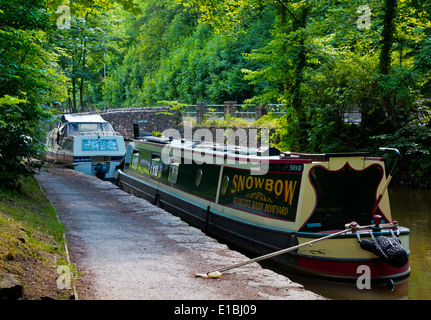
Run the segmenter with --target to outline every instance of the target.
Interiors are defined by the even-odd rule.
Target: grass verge
[[[23,287],[23,300],[36,300],[45,298],[56,299],[71,299],[73,292],[69,281],[69,275],[65,270],[73,271],[72,266],[68,263],[65,247],[65,241],[63,235],[65,231],[63,226],[58,219],[56,211],[44,195],[37,180],[32,177],[22,179],[22,186],[20,190],[0,190],[0,274],[11,273],[17,275]]]

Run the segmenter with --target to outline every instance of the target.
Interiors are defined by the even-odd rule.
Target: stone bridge
[[[99,114],[102,118],[111,123],[116,131],[125,138],[133,138],[134,136],[133,123],[141,123],[139,128],[143,131],[154,132],[163,132],[166,128],[180,129],[180,123],[182,120],[181,112],[177,111],[173,111],[168,107],[145,107],[143,108],[128,108],[110,109],[103,111],[94,111],[79,113],[75,113],[78,115],[95,114]]]
[[[197,140],[208,139],[208,134],[203,137],[200,133],[203,131],[195,132],[199,129],[202,129],[200,122],[190,130],[185,129],[183,125],[183,117],[181,111],[177,110],[173,110],[168,107],[143,107],[141,108],[126,108],[110,109],[102,111],[93,111],[80,113],[76,113],[77,115],[94,114],[98,114],[107,121],[111,123],[115,130],[126,139],[130,139],[134,137],[134,133],[133,124],[140,123],[139,125],[141,132],[162,132],[167,129],[173,129],[178,130],[183,138]],[[229,129],[233,130],[226,131],[224,137],[224,143],[228,143],[228,133],[236,135],[234,144],[245,146],[260,146],[263,144],[260,136],[261,128],[254,128],[246,127],[244,128],[204,128],[210,130],[214,142],[221,143],[216,138],[221,136],[217,131]],[[202,105],[203,111],[198,110],[203,114],[206,110],[206,105]]]

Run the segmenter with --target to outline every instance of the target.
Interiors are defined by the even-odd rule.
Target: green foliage
[[[386,134],[375,137],[378,143],[388,146],[394,147],[399,149],[403,156],[403,160],[398,171],[400,172],[398,177],[400,180],[413,181],[418,183],[429,184],[431,175],[431,127],[423,125],[418,125],[414,122],[407,123],[392,134]]]
[[[228,115],[226,117],[222,118],[216,117],[218,116],[214,113],[216,109],[210,108],[209,107],[207,115],[205,113],[205,118],[203,122],[202,121],[202,126],[207,127],[230,128],[234,128],[253,127],[253,122],[250,122],[246,120]]]
[[[57,213],[45,197],[37,180],[32,177],[28,177],[20,180],[22,187],[20,190],[0,190],[0,212],[10,219],[18,221],[24,222],[24,226],[27,226],[49,234],[54,237],[58,244],[64,245],[64,240],[63,235],[65,231],[64,228],[57,218]]]
[[[31,5],[25,0],[14,1],[10,0],[5,0],[0,3],[0,188],[19,187],[19,176],[24,175],[29,175],[40,169],[42,164],[36,157],[44,150],[41,142],[44,138],[45,126],[51,115],[49,106],[64,99],[65,80],[56,63],[57,55],[49,43],[50,31],[49,16],[44,9],[46,2],[41,0],[32,1]]]
[[[0,132],[4,138],[7,132],[11,138],[1,140],[1,156],[11,149],[11,141],[18,141],[19,149],[34,148],[32,152],[9,157],[14,162],[29,164],[40,148],[36,142],[41,140],[43,131],[40,123],[50,117],[50,106],[58,110],[83,111],[97,108],[154,106],[159,101],[179,101],[178,108],[201,101],[218,105],[228,100],[255,104],[282,103],[285,107],[283,116],[267,115],[258,124],[273,127],[272,141],[284,149],[301,152],[376,151],[380,143],[385,142],[401,147],[417,166],[417,177],[424,177],[428,169],[427,125],[417,120],[431,94],[431,40],[431,8],[426,0],[373,0],[366,4],[359,0],[327,0],[314,2],[295,0],[116,0],[79,0],[68,3],[71,10],[71,29],[51,28],[61,14],[55,12],[63,0],[37,0],[30,6],[27,0],[3,0],[0,6]],[[358,112],[362,118],[361,123],[350,123],[344,119],[351,112]],[[238,119],[224,119],[224,125],[240,125]],[[368,9],[371,14],[368,22],[362,16]],[[7,172],[5,162],[0,162],[0,169]],[[215,122],[209,116],[207,122]]]
[[[125,44],[123,60],[118,60],[109,69],[105,90],[109,106],[150,106],[161,100],[178,100],[187,104],[193,104],[200,100],[212,103],[222,103],[226,100],[234,100],[241,101],[259,92],[263,86],[251,84],[243,75],[242,68],[252,68],[256,63],[244,59],[243,55],[248,53],[254,48],[268,41],[272,18],[269,9],[258,13],[251,20],[238,22],[239,29],[244,30],[233,34],[219,33],[210,26],[198,23],[198,16],[193,8],[186,8],[171,0],[163,1],[148,1],[141,3],[142,15],[132,18],[125,32],[132,35],[130,42]],[[141,30],[139,34],[131,34],[137,29]]]
[[[152,1],[141,4],[142,14],[135,21],[144,21],[141,33],[124,47],[124,60],[118,59],[105,86],[110,95],[110,106],[152,105],[159,100],[175,100],[187,104],[205,101],[218,104],[228,100],[261,104],[280,103],[285,105],[285,115],[281,117],[266,116],[258,123],[277,127],[272,136],[273,142],[283,149],[304,152],[376,151],[382,140],[371,138],[377,136],[386,137],[386,141],[402,147],[402,135],[420,150],[427,150],[424,138],[426,130],[416,122],[421,105],[417,103],[423,94],[426,98],[431,93],[430,78],[430,8],[424,0],[375,0],[365,5],[361,0],[330,0],[315,2],[275,0],[262,1],[252,0],[220,0],[214,1],[192,0],[163,1],[159,4]],[[351,111],[361,115],[361,123],[350,123],[344,119]],[[364,23],[359,18],[368,9],[370,13],[368,25],[359,28],[358,24]],[[131,34],[138,27],[132,22],[125,33]],[[206,123],[221,125],[209,115]],[[413,161],[420,161],[425,154],[419,152]],[[235,120],[229,119],[222,124],[234,125]],[[425,169],[425,161],[419,168]]]
[[[112,63],[107,65],[108,75],[103,90],[108,107],[136,107],[150,104],[153,105],[160,100],[168,100],[170,97],[162,96],[149,100],[146,93],[151,94],[155,90],[152,84],[153,75],[160,67],[160,61],[163,53],[169,45],[169,36],[165,40],[167,30],[172,22],[173,25],[179,25],[183,20],[186,25],[188,17],[181,15],[181,11],[177,5],[171,1],[162,0],[164,1],[138,1],[142,14],[135,16],[128,14],[123,14],[123,31],[124,37],[128,39],[126,42],[122,43],[117,52],[108,53],[107,60]],[[181,34],[187,33],[185,25],[184,28],[178,27],[175,31],[175,35],[181,37]],[[185,19],[177,18],[176,13],[177,13]]]

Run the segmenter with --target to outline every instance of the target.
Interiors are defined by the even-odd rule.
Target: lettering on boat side
[[[253,177],[251,176],[246,177],[241,175],[234,175],[232,182],[232,186],[231,193],[235,193],[238,191],[244,191],[244,187],[248,190],[255,189],[264,189],[270,193],[273,192],[277,196],[282,195],[283,201],[287,203],[292,204],[294,190],[298,181],[291,181],[278,179],[274,183],[273,179]]]
[[[87,157],[86,156],[82,157],[73,157],[73,162],[77,163],[86,162],[91,162],[91,157]]]
[[[233,203],[244,207],[253,209],[267,213],[271,213],[279,215],[283,215],[285,216],[287,215],[289,211],[287,207],[280,206],[276,205],[266,204],[254,201],[234,197],[233,199]]]
[[[357,268],[356,273],[359,274],[360,274],[356,282],[357,288],[360,290],[367,289],[371,289],[371,270],[369,266],[365,265],[361,265]]]
[[[183,304],[174,308],[174,315],[195,315],[200,316],[203,318],[210,314],[221,315],[232,315],[240,317],[246,315],[252,315],[256,314],[257,310],[256,305],[240,304],[221,304],[216,307],[200,306],[188,306]]]
[[[240,173],[234,168],[224,168],[224,174],[225,180],[228,184],[226,193],[222,192],[219,200],[222,204],[262,215],[272,217],[276,216],[288,220],[294,220],[295,218],[298,201],[301,175],[284,173],[268,173],[263,177],[250,175],[246,170]]]

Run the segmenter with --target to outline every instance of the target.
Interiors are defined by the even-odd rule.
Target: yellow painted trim
[[[298,249],[298,253],[317,257],[333,258],[356,259],[364,259],[377,258],[377,256],[372,253],[361,248],[357,238],[338,238],[334,239],[330,239],[315,243],[311,246],[306,246]],[[401,235],[399,238],[404,249],[408,252],[409,250],[409,234]],[[298,237],[299,244],[305,243],[312,240],[311,238]],[[372,239],[364,235],[360,239]]]

